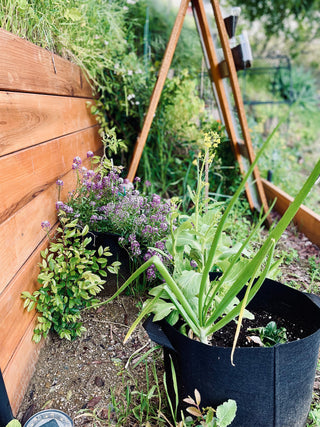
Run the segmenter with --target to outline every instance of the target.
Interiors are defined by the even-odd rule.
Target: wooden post
[[[181,0],[180,7],[171,34],[163,59],[156,84],[152,93],[149,106],[140,135],[139,135],[135,145],[134,151],[127,178],[132,182],[136,173],[148,135],[156,110],[162,91],[170,66],[181,31],[186,13],[189,5],[189,0]]]
[[[251,138],[247,121],[240,89],[235,66],[231,50],[229,43],[229,39],[223,18],[220,9],[218,0],[211,0],[211,2],[220,39],[226,62],[228,67],[230,82],[238,115],[242,133],[247,151],[250,163],[253,163],[255,157],[252,145]],[[268,206],[258,167],[255,167],[253,173],[255,183],[262,207],[265,213],[268,211]],[[270,219],[267,220],[270,224]]]
[[[194,0],[192,2],[195,13],[196,22],[203,47],[204,53],[206,56],[208,62],[210,78],[214,82],[219,103],[228,135],[230,139],[235,156],[238,163],[241,174],[244,174],[244,167],[239,149],[237,138],[227,97],[222,78],[220,74],[219,65],[214,45],[202,0]],[[251,209],[253,209],[254,205],[248,185],[246,183],[246,195]]]

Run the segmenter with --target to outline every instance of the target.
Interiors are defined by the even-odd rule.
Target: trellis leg
[[[141,132],[138,137],[135,146],[127,178],[132,182],[135,176],[142,154],[154,116],[171,63],[181,31],[186,13],[189,5],[189,0],[181,0],[180,7],[170,37],[163,59],[158,78],[151,96],[148,110],[146,114]]]
[[[244,168],[240,152],[236,134],[228,101],[222,78],[220,73],[218,61],[207,18],[202,0],[193,0],[192,3],[194,10],[196,22],[208,68],[211,79],[215,86],[217,96],[219,105],[230,140],[233,148],[234,154],[239,165],[240,172],[244,174]],[[246,195],[251,209],[253,209],[254,205],[250,191],[247,182],[246,187]]]
[[[228,68],[230,82],[236,107],[247,153],[249,162],[252,163],[255,157],[248,125],[244,108],[244,106],[240,89],[235,66],[224,21],[221,12],[218,0],[211,0],[217,27],[224,55]],[[260,201],[261,204],[265,213],[268,211],[268,205],[265,194],[258,167],[255,167],[253,174],[254,179]],[[267,220],[270,224],[270,219]]]

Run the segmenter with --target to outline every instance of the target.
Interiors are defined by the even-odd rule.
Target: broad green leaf
[[[7,423],[5,427],[21,427],[21,423],[16,419],[11,420],[8,424]]]
[[[35,306],[35,302],[33,301],[31,301],[27,308],[27,311],[30,312]]]
[[[223,403],[223,404],[218,406],[216,412],[216,416],[218,421],[218,425],[221,427],[226,427],[230,425],[234,419],[236,415],[237,408],[236,401],[229,399],[228,401]]]
[[[29,293],[31,292],[25,291],[21,293],[21,298],[30,298],[28,299],[32,298],[32,295]]]
[[[175,309],[175,308],[174,304],[165,301],[161,299],[155,304],[154,304],[152,312],[154,313],[154,321],[158,321],[163,319],[171,313],[171,311]]]

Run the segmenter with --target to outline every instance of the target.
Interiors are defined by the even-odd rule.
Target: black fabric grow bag
[[[255,310],[263,309],[296,322],[300,319],[307,320],[311,327],[309,335],[302,339],[268,348],[236,348],[234,356],[235,367],[230,362],[231,348],[213,347],[190,339],[180,333],[165,321],[153,323],[151,317],[143,324],[151,339],[164,347],[164,355],[165,367],[170,389],[171,375],[171,358],[174,364],[177,378],[179,394],[179,410],[185,407],[182,400],[189,395],[194,397],[194,388],[198,389],[201,395],[201,407],[211,406],[215,407],[229,399],[234,399],[237,404],[237,413],[231,427],[301,427],[305,425],[311,402],[320,341],[320,300],[315,297],[313,301],[308,295],[274,281],[267,279],[248,307]],[[171,383],[171,399],[175,399]]]
[[[97,249],[101,246],[105,248],[108,246],[112,256],[108,257],[108,265],[115,261],[120,261],[121,265],[119,270],[118,275],[112,274],[108,272],[107,285],[99,294],[101,296],[108,295],[112,295],[130,276],[130,260],[128,252],[124,248],[119,245],[118,240],[120,236],[112,233],[102,232],[92,232],[90,231],[87,236],[92,238],[92,240],[87,247],[90,249]]]
[[[14,418],[12,412],[10,404],[7,393],[2,375],[1,370],[0,371],[0,427],[4,427]]]

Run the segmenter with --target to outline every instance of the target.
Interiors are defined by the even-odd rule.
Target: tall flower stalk
[[[151,297],[128,332],[126,339],[130,336],[137,324],[149,313],[154,313],[154,320],[159,320],[165,317],[174,324],[180,315],[201,342],[208,343],[208,338],[215,332],[239,316],[238,325],[233,347],[232,356],[235,347],[238,334],[245,308],[259,290],[270,271],[277,267],[278,263],[273,261],[273,254],[275,245],[295,215],[303,201],[320,175],[320,159],[300,191],[280,221],[269,234],[265,241],[255,255],[248,258],[242,255],[256,231],[264,222],[268,213],[264,215],[250,233],[247,239],[234,247],[226,247],[226,236],[224,229],[226,222],[231,210],[237,201],[248,179],[259,159],[271,140],[276,128],[267,140],[255,159],[239,187],[230,201],[223,215],[217,220],[213,207],[209,205],[209,211],[200,215],[197,209],[195,215],[188,217],[184,216],[183,221],[177,229],[173,231],[171,244],[166,247],[173,256],[174,270],[171,275],[158,256],[154,256],[139,268],[123,285],[109,301],[116,297],[152,263],[154,264],[163,278],[165,283],[149,291]],[[209,273],[215,267],[220,267],[222,274],[212,282],[209,281]],[[198,268],[194,272],[186,260],[198,261]],[[246,290],[242,302],[236,299],[242,289]],[[194,225],[196,215],[198,217],[196,230]],[[197,204],[200,200],[195,198]]]

